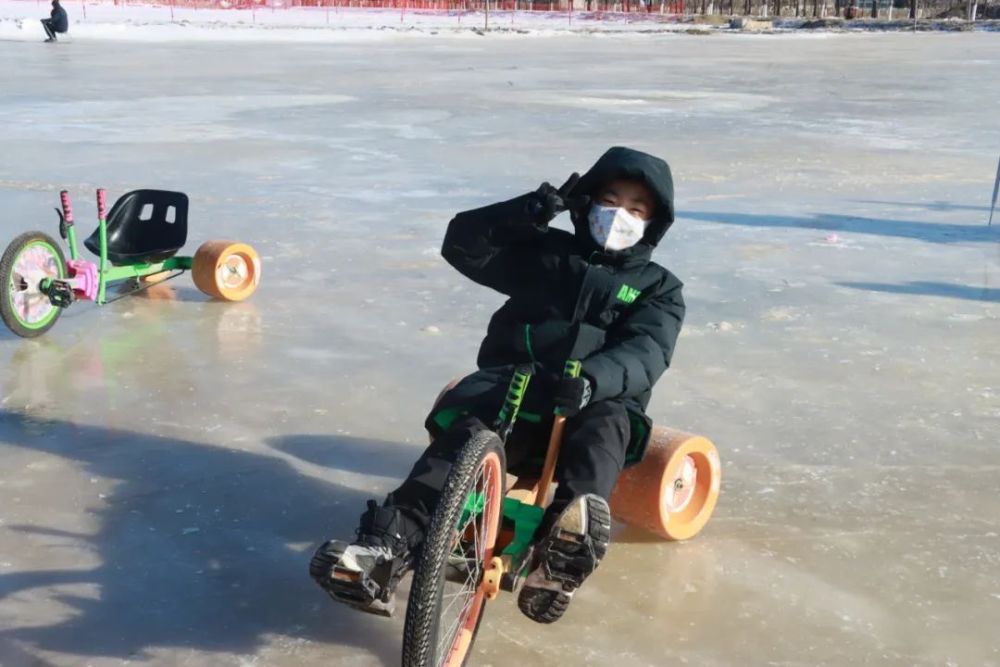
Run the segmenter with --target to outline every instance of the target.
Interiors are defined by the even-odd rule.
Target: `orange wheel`
[[[253,294],[259,283],[261,271],[260,257],[250,245],[228,241],[209,241],[200,246],[194,258],[192,272],[194,281],[199,290],[212,297],[228,301],[241,301]]]
[[[644,459],[637,465],[623,471],[612,494],[610,506],[614,516],[628,524],[643,528],[671,540],[683,540],[693,537],[704,527],[714,510],[719,494],[721,479],[721,466],[718,453],[713,443],[703,437],[663,427],[655,427]]]

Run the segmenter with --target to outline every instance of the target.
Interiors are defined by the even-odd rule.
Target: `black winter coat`
[[[604,251],[591,238],[585,212],[573,219],[576,234],[531,225],[527,209],[532,194],[458,214],[449,225],[442,248],[443,257],[466,277],[510,297],[492,317],[477,360],[481,369],[535,361],[553,373],[560,373],[566,359],[581,359],[584,374],[593,384],[593,400],[620,399],[644,417],[653,385],[670,364],[685,312],[681,280],[649,259],[653,249],[674,220],[672,181],[668,165],[658,158],[626,148],[612,148],[580,180],[572,194],[595,196],[602,186],[621,177],[643,180],[656,196],[657,209],[641,243],[622,251]]]
[[[50,15],[53,30],[58,33],[65,33],[68,29],[68,16],[64,8],[60,5],[57,5],[52,8]]]

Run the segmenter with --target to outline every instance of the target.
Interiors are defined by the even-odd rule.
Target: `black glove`
[[[583,377],[569,378],[565,377],[560,379],[556,386],[553,401],[559,415],[567,417],[575,416],[590,402],[592,394],[591,382]]]
[[[545,227],[560,213],[567,210],[576,211],[583,210],[590,203],[590,198],[586,196],[569,197],[580,178],[579,174],[574,172],[569,178],[558,190],[546,181],[529,197],[527,205],[527,213],[529,221],[536,226]]]

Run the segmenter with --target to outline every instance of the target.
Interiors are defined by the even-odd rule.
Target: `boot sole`
[[[310,575],[322,589],[328,593],[333,600],[363,612],[385,617],[392,617],[395,607],[394,595],[387,602],[379,599],[380,585],[364,572],[336,566],[340,559],[340,554],[326,552],[321,549],[312,556],[310,564]]]
[[[540,567],[529,576],[522,588],[518,598],[518,606],[526,616],[539,623],[551,623],[562,617],[568,607],[574,592],[590,574],[594,572],[606,553],[610,538],[610,514],[606,504],[595,498],[588,498],[586,502],[586,534],[582,535],[562,531],[540,544]]]

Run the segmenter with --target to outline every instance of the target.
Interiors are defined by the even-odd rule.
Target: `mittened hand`
[[[592,388],[589,380],[583,377],[561,378],[556,387],[553,399],[553,403],[559,415],[567,417],[573,417],[589,404],[592,396]]]
[[[567,210],[581,210],[589,204],[589,197],[584,196],[570,197],[570,194],[580,178],[579,173],[573,173],[563,185],[557,189],[547,182],[543,183],[530,197],[527,206],[527,212],[528,218],[531,223],[541,227],[547,226],[557,215]]]

